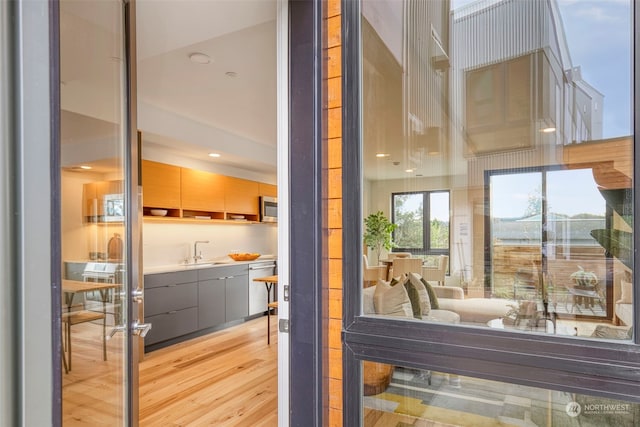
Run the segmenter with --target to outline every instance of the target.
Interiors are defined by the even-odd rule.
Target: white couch
[[[459,315],[453,311],[442,309],[431,309],[428,315],[423,316],[422,321],[432,322],[453,323],[459,323],[461,320]],[[376,313],[374,306],[374,295],[376,286],[366,288],[362,290],[363,305],[363,314],[370,316],[383,316]],[[412,317],[408,316],[402,318],[408,320],[417,320]]]
[[[445,310],[453,311],[460,316],[460,321],[464,323],[480,323],[485,324],[489,321],[498,318],[503,317],[518,304],[513,300],[494,298],[465,298],[464,291],[461,287],[449,286],[434,286],[433,288],[438,298],[439,308]]]

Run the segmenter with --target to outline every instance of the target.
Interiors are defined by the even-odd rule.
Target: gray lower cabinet
[[[225,296],[226,308],[226,321],[228,322],[244,318],[244,317],[248,316],[248,275],[234,276],[226,279],[226,292]]]
[[[241,319],[248,316],[248,265],[218,267],[198,270],[199,278],[199,328],[212,327],[223,323]]]
[[[225,288],[226,279],[225,281],[225,277],[198,281],[198,325],[199,329],[214,327],[225,322]]]
[[[242,265],[214,267],[185,271],[145,275],[145,322],[153,324],[145,339],[145,345],[155,344],[201,330],[210,328],[247,317],[249,304],[248,265]]]
[[[145,275],[145,322],[153,325],[145,339],[145,345],[153,344],[193,332],[198,329],[198,292],[197,273],[192,271]]]

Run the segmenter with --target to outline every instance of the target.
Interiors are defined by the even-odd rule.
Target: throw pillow
[[[423,278],[420,278],[421,281],[425,287],[429,295],[431,307],[431,309],[439,309],[439,304],[437,296],[431,285]]]
[[[410,301],[411,305],[412,312],[412,316],[417,319],[422,319],[422,303],[420,295],[418,290],[416,286],[406,277],[404,277],[401,284],[404,286]],[[396,285],[399,286],[400,282]]]
[[[633,293],[633,283],[631,282],[627,282],[623,280],[621,280],[621,293],[620,298],[617,302],[617,303],[626,304],[630,304],[632,303]]]
[[[382,281],[379,281],[375,288],[374,297],[374,306],[376,314],[403,317],[407,317],[406,308],[411,306],[411,304],[407,292],[404,286],[391,286]]]
[[[417,289],[420,299],[420,303],[422,311],[422,316],[429,316],[431,309],[431,305],[429,295],[426,288],[422,282],[420,274],[413,273],[409,273],[409,279],[412,285]]]
[[[369,314],[375,314],[374,299],[374,294],[377,286],[374,286],[363,289],[362,294],[362,313],[366,315]]]

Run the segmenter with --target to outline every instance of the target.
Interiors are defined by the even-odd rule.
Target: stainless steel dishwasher
[[[254,278],[270,276],[275,274],[276,265],[276,261],[264,261],[260,262],[252,263],[249,266],[249,316],[261,313],[265,313],[267,308],[267,292],[265,284],[260,282],[253,282]],[[276,294],[275,289],[272,295]]]

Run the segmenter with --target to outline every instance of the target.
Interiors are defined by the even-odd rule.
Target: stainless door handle
[[[137,289],[133,291],[132,292],[132,300],[137,303],[142,303],[144,298],[144,291],[141,289]]]
[[[132,326],[133,332],[138,334],[140,337],[144,338],[150,330],[152,328],[152,324],[150,323],[138,323],[138,321],[135,321]]]
[[[121,332],[125,331],[125,325],[116,325],[109,331],[105,337],[108,340],[110,340],[117,332]]]

